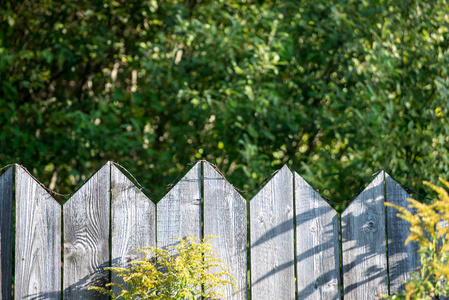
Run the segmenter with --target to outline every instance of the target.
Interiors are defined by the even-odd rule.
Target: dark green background
[[[239,1],[155,1],[88,0],[90,1],[1,1],[0,9],[0,165],[16,162],[22,164],[44,183],[60,192],[72,192],[107,160],[114,160],[128,168],[144,186],[161,194],[188,162],[202,158],[217,164],[235,186],[245,189],[251,188],[284,164],[301,175],[324,196],[340,201],[350,199],[374,171],[384,169],[399,180],[423,193],[422,180],[436,182],[439,175],[447,179],[449,174],[448,71],[449,1],[331,1],[327,0]]]

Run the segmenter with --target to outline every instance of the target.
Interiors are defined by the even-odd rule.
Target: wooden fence
[[[417,266],[418,257],[415,244],[403,245],[409,233],[408,223],[397,217],[394,209],[384,206],[385,201],[407,207],[406,199],[410,196],[383,170],[375,178],[339,216],[297,173],[293,173],[285,166],[248,202],[207,162],[199,162],[155,205],[113,163],[107,163],[98,171],[63,205],[58,204],[43,187],[19,166],[9,168],[0,178],[0,294],[2,299],[26,299],[106,299],[94,291],[87,291],[88,287],[101,285],[109,279],[103,267],[124,265],[129,259],[135,258],[133,250],[146,246],[166,247],[174,243],[173,237],[216,235],[212,246],[230,267],[230,272],[235,276],[240,294],[230,287],[225,290],[227,299],[342,299],[379,299],[381,294],[391,294],[403,289],[403,282]]]

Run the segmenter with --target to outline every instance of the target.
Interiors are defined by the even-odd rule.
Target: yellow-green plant
[[[448,226],[449,220],[449,197],[448,193],[444,188],[438,187],[428,182],[423,182],[438,193],[440,199],[435,199],[433,203],[429,205],[424,204],[412,199],[407,199],[411,203],[409,207],[416,212],[413,213],[402,207],[388,203],[385,204],[398,209],[401,213],[397,215],[410,223],[410,234],[406,242],[406,244],[412,241],[419,243],[420,267],[412,275],[411,279],[406,282],[405,291],[386,298],[393,299],[435,299],[436,296],[449,297],[449,230]],[[449,182],[440,178],[440,181],[449,188]]]
[[[224,286],[229,284],[237,288],[235,279],[227,270],[228,266],[221,260],[215,257],[216,253],[211,246],[212,235],[201,240],[189,235],[186,239],[178,239],[179,245],[169,247],[165,250],[151,247],[135,250],[143,253],[143,258],[129,263],[127,268],[112,267],[108,269],[123,279],[125,284],[113,283],[107,283],[106,288],[100,287],[89,288],[111,296],[115,299],[195,299],[199,296],[212,299],[223,298]],[[109,287],[118,287],[121,291],[116,295]],[[176,249],[176,254],[170,255],[168,249]]]

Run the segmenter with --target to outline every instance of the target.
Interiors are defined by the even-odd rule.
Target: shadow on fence
[[[108,242],[111,232],[119,237],[112,239],[112,243],[122,245],[126,251],[138,244],[142,247],[156,241],[166,248],[170,237],[180,237],[190,234],[197,236],[210,231],[216,231],[221,235],[215,249],[224,255],[225,262],[238,270],[245,294],[228,293],[227,299],[238,300],[245,299],[248,267],[250,272],[252,299],[263,297],[253,291],[265,291],[267,282],[273,283],[282,288],[287,274],[295,295],[288,294],[288,299],[314,297],[324,299],[338,299],[342,288],[345,300],[358,299],[377,299],[379,295],[397,291],[402,285],[391,282],[403,281],[416,265],[416,247],[402,245],[408,234],[408,225],[384,208],[385,201],[405,206],[408,194],[382,171],[339,216],[300,176],[284,167],[268,182],[250,202],[253,206],[247,211],[246,202],[223,177],[202,162],[192,168],[156,206],[116,168],[108,163],[94,175],[64,206],[64,236],[67,243],[74,244],[78,242],[76,233],[81,230],[83,238],[96,245],[91,252],[106,250],[96,248],[97,243],[108,243],[110,252],[113,245]],[[0,240],[2,247],[2,263],[13,258],[12,247],[5,247],[12,239],[5,240],[8,231],[13,231],[10,222],[14,214],[11,202],[20,200],[21,206],[16,207],[15,216],[22,215],[32,215],[37,208],[42,215],[35,224],[16,228],[16,244],[20,237],[27,253],[42,253],[46,250],[34,244],[29,232],[45,235],[53,220],[48,217],[53,208],[36,205],[40,201],[51,201],[47,193],[26,173],[18,171],[14,182],[12,172],[7,172],[0,177],[0,204],[2,218],[0,224]],[[110,262],[98,264],[96,255],[79,255],[80,260],[89,260],[88,264],[95,271],[73,284],[58,291],[27,293],[24,299],[61,299],[61,294],[64,299],[109,299],[95,291],[88,291],[89,286],[102,286],[110,280],[110,273],[103,270],[107,266],[121,263],[121,257]],[[22,271],[24,289],[40,285],[32,282],[40,277],[28,270],[19,270],[16,265],[16,275]],[[247,237],[256,231],[257,235],[249,247],[251,263],[246,262],[246,253],[241,253],[240,249],[246,249]],[[0,276],[4,291],[6,267],[2,264]],[[251,224],[247,233],[245,219]],[[51,280],[42,272],[43,281]],[[400,241],[393,244],[386,237]],[[70,208],[72,215],[65,217]],[[65,232],[66,228],[70,228],[70,235]],[[73,219],[71,227],[65,226]],[[213,221],[205,212],[214,216]],[[46,237],[49,242],[55,237]],[[390,285],[387,281],[388,271]]]

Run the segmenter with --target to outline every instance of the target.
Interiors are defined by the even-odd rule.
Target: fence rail
[[[2,299],[35,299],[108,299],[94,291],[89,291],[87,287],[100,285],[109,280],[103,268],[109,266],[122,266],[135,257],[134,249],[149,246],[162,248],[173,244],[176,237],[215,235],[213,247],[229,267],[236,280],[240,293],[231,288],[225,290],[225,299],[342,299],[381,299],[380,294],[392,294],[403,289],[403,282],[418,263],[417,246],[411,243],[403,245],[409,233],[408,223],[397,217],[394,209],[384,206],[385,201],[406,207],[409,195],[384,171],[380,172],[340,215],[304,180],[285,166],[248,202],[208,162],[199,162],[155,205],[113,163],[108,163],[99,170],[63,205],[58,204],[43,187],[19,166],[9,168],[0,178],[0,294]],[[112,281],[117,282],[118,278],[112,276]]]

